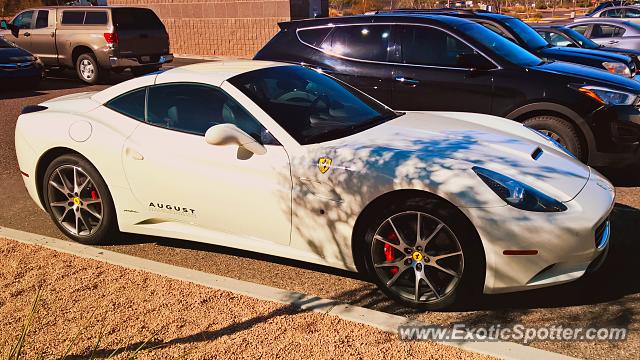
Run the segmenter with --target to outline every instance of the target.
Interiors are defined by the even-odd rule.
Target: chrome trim
[[[471,68],[447,67],[440,66],[399,63],[384,61],[378,61],[359,59],[348,57],[333,53],[307,43],[300,38],[299,32],[305,30],[309,30],[321,28],[351,26],[358,26],[385,25],[389,26],[398,25],[421,26],[428,27],[443,31],[464,43],[472,49],[480,54],[496,66],[496,68],[486,70],[488,71],[499,70],[503,68],[491,58],[484,53],[473,46],[463,39],[447,30],[433,25],[414,23],[370,23],[329,24],[302,28],[296,28],[296,36],[299,42],[305,45],[328,55],[340,58],[347,60],[368,63],[388,65],[398,65],[416,67],[431,68],[457,70],[474,70]]]

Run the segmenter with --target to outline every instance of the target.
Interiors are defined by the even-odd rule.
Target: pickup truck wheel
[[[91,85],[96,84],[102,75],[103,69],[100,68],[98,63],[94,55],[90,53],[84,53],[79,56],[76,61],[76,70],[79,77],[82,81],[86,83]]]

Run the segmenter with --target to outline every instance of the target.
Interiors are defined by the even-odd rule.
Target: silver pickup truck
[[[0,26],[0,36],[31,52],[39,58],[47,68],[74,68],[80,79],[89,84],[94,84],[109,76],[110,71],[120,72],[128,68],[136,75],[141,75],[158,70],[165,63],[172,62],[173,56],[169,50],[169,37],[164,25],[153,11],[147,8],[125,7],[44,7],[25,10],[19,13],[9,22],[1,21]]]

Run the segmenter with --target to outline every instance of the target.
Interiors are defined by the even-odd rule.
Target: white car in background
[[[614,203],[614,187],[594,170],[574,159],[555,143],[518,123],[487,115],[465,113],[395,112],[360,92],[321,73],[299,66],[257,61],[232,61],[186,66],[124,82],[100,92],[69,95],[25,108],[16,125],[16,150],[23,179],[31,197],[68,237],[85,244],[109,243],[118,231],[199,241],[368,273],[387,295],[406,305],[427,309],[444,309],[458,300],[473,300],[472,294],[518,291],[571,281],[601,264],[606,254],[610,232],[608,218]]]

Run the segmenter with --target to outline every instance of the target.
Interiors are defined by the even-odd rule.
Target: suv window
[[[104,105],[110,109],[140,121],[145,121],[145,105],[147,88],[141,88],[121,95],[111,100]]]
[[[86,25],[106,25],[107,23],[107,13],[103,11],[88,11],[85,16],[84,23]]]
[[[222,90],[208,85],[180,83],[157,85],[149,88],[147,102],[147,121],[152,124],[170,129],[199,135],[203,135],[211,126],[228,123],[233,124],[261,142],[261,136],[264,129],[260,123],[254,118],[238,103]]]
[[[625,29],[617,26],[601,24],[594,24],[593,28],[591,32],[591,38],[601,38],[618,37],[622,36],[625,31]]]
[[[31,27],[34,11],[26,11],[16,16],[12,24],[18,28],[19,29],[30,29]]]
[[[61,24],[66,25],[82,25],[84,21],[85,13],[84,11],[63,11],[62,17]]]
[[[330,36],[322,43],[322,48],[335,54],[354,59],[376,61],[387,61],[388,48],[389,44],[390,26],[386,25],[355,25],[351,26],[341,26],[335,27]]]
[[[401,42],[402,46],[403,62],[408,64],[449,67],[461,67],[458,63],[459,55],[465,53],[474,53],[475,51],[469,46],[457,38],[439,29],[425,26],[403,26],[401,29]]]
[[[47,28],[48,26],[48,21],[49,11],[47,10],[38,10],[35,25],[35,29]]]
[[[302,29],[298,30],[297,35],[298,33],[299,39],[304,43],[316,47],[320,47],[333,28],[334,27],[325,27],[321,28],[307,29]]]

